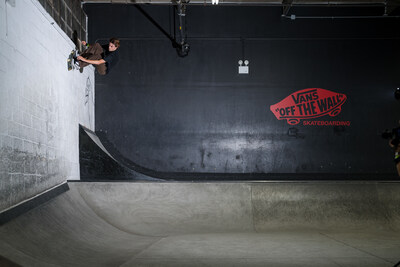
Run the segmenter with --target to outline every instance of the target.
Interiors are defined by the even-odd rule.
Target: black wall
[[[169,40],[132,5],[86,4],[84,7],[89,19],[89,41],[107,42],[108,38],[114,36],[121,38],[120,63],[108,76],[96,76],[96,129],[104,131],[122,154],[138,164],[154,170],[168,172],[254,173],[309,173],[394,174],[395,170],[392,160],[393,154],[386,141],[379,136],[382,130],[398,126],[400,103],[393,98],[394,89],[400,85],[399,19],[282,19],[280,7],[187,6],[187,36],[191,49],[187,58],[178,57]],[[289,125],[286,121],[276,119],[269,107],[295,92],[306,88],[321,88],[347,95],[347,101],[343,104],[341,113],[335,117],[325,116],[307,121],[350,121],[350,126],[321,126]],[[362,15],[381,14],[381,9],[305,8],[291,9],[295,15]],[[168,31],[172,31],[173,9],[168,6],[143,6],[146,11]],[[238,75],[238,59],[249,59],[250,75]]]

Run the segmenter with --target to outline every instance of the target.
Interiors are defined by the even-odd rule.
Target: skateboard
[[[80,68],[77,59],[78,55],[79,57],[79,52],[76,50],[72,50],[67,60],[67,63],[68,71],[75,69],[79,70],[82,74],[83,71],[83,68]]]
[[[68,58],[67,63],[68,67],[68,71],[75,69],[79,69],[79,67],[75,65],[76,57],[80,54],[82,53],[82,45],[81,41],[78,37],[77,31],[75,29],[73,32],[72,38],[73,42],[75,45],[75,49],[71,51],[71,53]],[[80,72],[82,72],[82,69],[80,69]]]
[[[70,71],[74,69],[74,62],[75,50],[72,50],[67,60],[67,63],[68,71]]]

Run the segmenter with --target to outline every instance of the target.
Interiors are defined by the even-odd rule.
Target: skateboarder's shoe
[[[77,59],[78,55],[79,57],[80,55],[79,51],[76,50],[75,49],[73,58],[74,62],[74,67],[75,65],[76,69],[79,69],[80,67],[79,61]]]
[[[73,50],[73,55],[74,63],[78,62],[77,61],[77,57],[81,55],[80,54],[78,50]]]
[[[81,67],[79,61],[78,62],[77,58],[80,54],[79,51],[72,51],[74,52],[73,61],[73,67],[81,72],[80,73],[84,72],[83,71],[83,67]]]
[[[80,73],[83,73],[83,67],[80,67],[80,65],[78,61],[75,63],[75,67],[78,71],[79,70]]]

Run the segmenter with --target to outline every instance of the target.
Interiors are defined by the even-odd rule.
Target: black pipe
[[[383,19],[396,18],[394,19],[400,18],[400,16],[392,16],[376,15],[356,16],[297,16],[293,14],[289,16],[281,16],[284,18],[293,20],[298,19]]]
[[[151,22],[171,41],[174,48],[182,46],[180,44],[176,42],[176,40],[161,27],[153,18],[138,5],[134,5],[147,19]]]

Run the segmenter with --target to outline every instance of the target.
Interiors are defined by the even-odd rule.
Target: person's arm
[[[78,55],[77,59],[82,61],[85,62],[90,63],[88,64],[98,65],[102,64],[106,62],[104,59],[96,60],[90,60],[83,58],[85,57],[79,56]]]
[[[389,146],[393,148],[394,148],[394,144],[392,143],[393,139],[390,139],[389,142]]]

